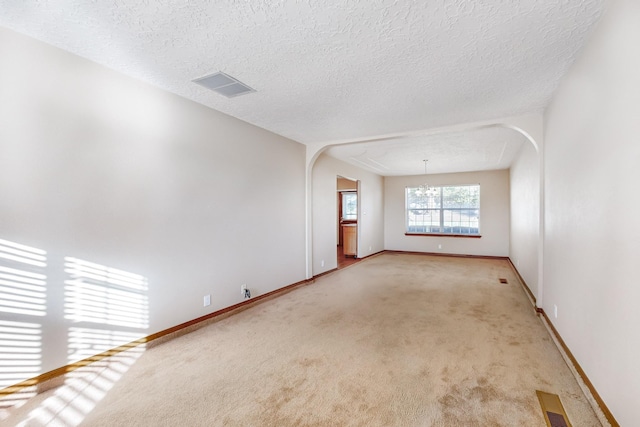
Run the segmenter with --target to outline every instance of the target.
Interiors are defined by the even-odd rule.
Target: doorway
[[[338,270],[359,261],[357,257],[357,246],[359,229],[358,224],[358,207],[359,201],[358,186],[358,182],[342,176],[337,176],[337,239],[338,243],[337,250],[337,262]]]

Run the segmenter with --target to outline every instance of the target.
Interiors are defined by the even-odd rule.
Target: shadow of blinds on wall
[[[146,277],[73,257],[65,257],[65,272],[67,276],[65,283],[65,318],[73,322],[74,326],[70,327],[68,343],[69,357],[68,363],[71,363],[133,341],[146,335],[144,331],[149,327],[148,290],[148,282]]]
[[[46,315],[46,278],[47,255],[46,251],[6,240],[0,239],[0,390],[38,375],[42,373],[42,317]],[[6,408],[35,394],[35,387],[30,387],[7,396],[0,392],[0,412]]]
[[[134,341],[147,335],[145,331],[149,326],[148,281],[146,277],[73,257],[64,257],[65,287],[64,318],[71,323],[68,329],[68,363],[71,365],[78,361]],[[27,422],[33,422],[38,425],[65,426],[77,426],[145,351],[145,345],[139,345],[75,370],[65,376],[65,383],[28,415]]]

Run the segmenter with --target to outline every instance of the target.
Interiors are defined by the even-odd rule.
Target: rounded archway
[[[543,292],[542,281],[542,240],[544,233],[543,209],[544,193],[542,143],[543,131],[541,114],[491,121],[453,126],[442,128],[349,141],[307,145],[307,188],[307,277],[313,277],[313,219],[313,170],[318,159],[324,152],[342,150],[349,154],[349,148],[372,146],[380,147],[389,144],[394,147],[401,145],[410,145],[420,140],[441,141],[454,144],[456,139],[461,140],[461,135],[496,135],[500,134],[502,138],[511,139],[515,145],[519,144],[510,179],[512,199],[511,204],[510,259],[531,291],[534,300],[541,300]],[[369,170],[384,175],[385,171],[375,169],[377,160],[372,159]],[[359,158],[360,167],[366,168],[368,163]],[[495,168],[505,168],[504,164]],[[416,165],[423,166],[416,161]]]

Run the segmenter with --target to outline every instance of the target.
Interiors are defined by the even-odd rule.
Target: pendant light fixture
[[[416,192],[417,195],[425,197],[425,198],[434,197],[438,194],[438,189],[434,187],[429,185],[427,181],[419,186],[417,191]],[[427,164],[428,160],[427,159],[423,160],[425,171],[425,179],[427,175]]]

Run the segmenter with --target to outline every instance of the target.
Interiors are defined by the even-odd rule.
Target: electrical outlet
[[[438,249],[442,249],[442,244],[438,244]]]
[[[372,246],[370,244],[369,248],[369,252],[373,251],[372,250]]]
[[[247,286],[248,285],[244,284],[241,287],[241,296],[245,297],[245,293]]]
[[[558,309],[557,305],[554,304],[554,318],[556,318],[557,320],[558,314]]]
[[[210,295],[205,295],[203,299],[203,305],[206,307],[211,305],[211,295],[209,294]]]
[[[324,267],[325,263],[325,261],[323,260],[321,260],[321,267]]]

